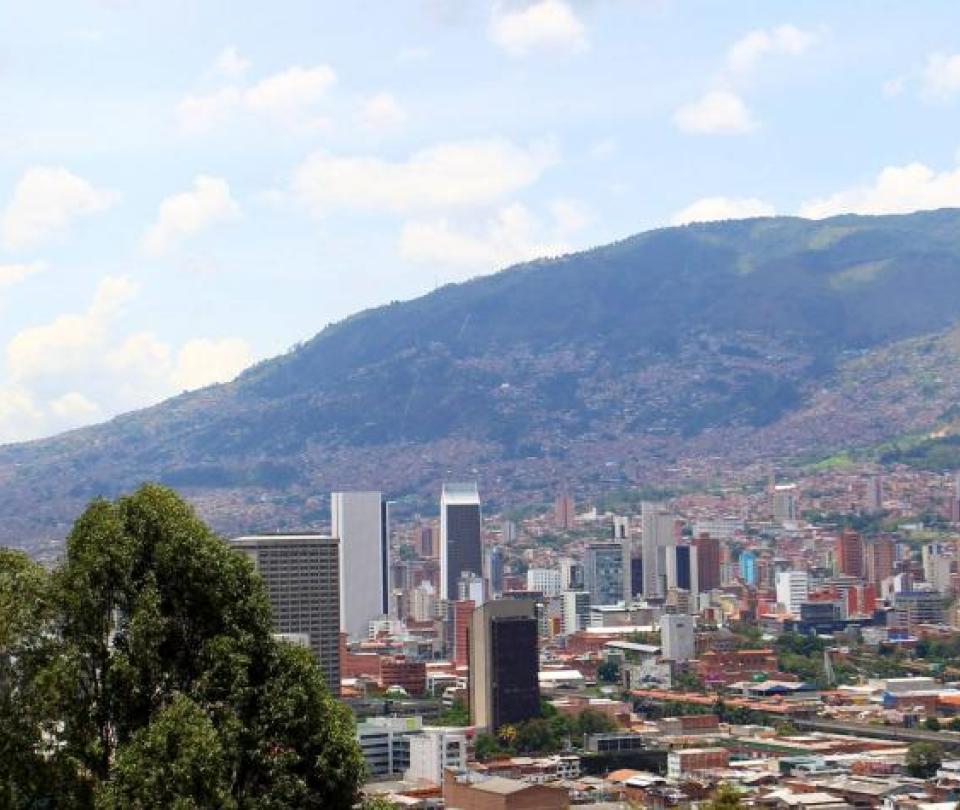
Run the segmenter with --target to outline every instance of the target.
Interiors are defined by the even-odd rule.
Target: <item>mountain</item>
[[[564,483],[579,492],[754,474],[772,460],[805,457],[931,428],[944,418],[960,393],[957,325],[960,320],[960,210],[941,210],[898,216],[844,216],[817,221],[782,216],[654,230],[582,253],[531,262],[415,299],[362,312],[327,328],[285,355],[258,364],[230,383],[182,395],[154,407],[46,440],[0,448],[0,541],[50,554],[83,504],[98,494],[113,495],[149,478],[179,487],[221,531],[304,527],[325,519],[327,492],[335,487],[376,487],[414,506],[433,503],[443,477],[476,476],[491,503],[510,504],[543,500]]]

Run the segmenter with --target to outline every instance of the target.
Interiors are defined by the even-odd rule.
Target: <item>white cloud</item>
[[[423,221],[406,222],[401,230],[400,254],[410,261],[458,267],[476,271],[489,271],[519,262],[571,252],[569,238],[586,224],[590,216],[577,201],[564,200],[554,202],[550,209],[554,219],[552,227],[547,227],[522,204],[515,203],[502,207],[483,225],[456,223],[445,217]]]
[[[242,99],[240,90],[235,87],[225,87],[210,93],[199,95],[188,95],[177,105],[176,114],[180,130],[189,134],[204,133],[227,121],[238,108]]]
[[[237,218],[240,213],[239,207],[233,198],[228,183],[223,179],[200,174],[194,180],[193,189],[166,198],[161,202],[157,220],[148,230],[144,238],[144,247],[150,252],[161,253],[175,246],[181,241],[217,224]]]
[[[815,44],[818,38],[816,33],[800,29],[792,25],[787,24],[772,29],[751,31],[735,43],[730,49],[727,56],[727,67],[734,73],[742,74],[755,70],[763,58],[773,55],[790,55],[794,56],[802,54]]]
[[[561,0],[540,0],[526,6],[509,10],[501,3],[495,4],[488,33],[492,41],[512,55],[520,56],[536,50],[561,50],[569,52],[585,51],[588,46],[585,27],[568,3]]]
[[[707,93],[696,101],[682,106],[674,113],[674,122],[681,131],[690,134],[740,134],[752,132],[757,126],[749,110],[742,100],[734,92],[723,90],[715,90]]]
[[[19,386],[11,386],[4,388],[0,388],[0,443],[11,442],[34,436],[39,427],[43,422],[44,416],[41,409],[37,406],[29,392]]]
[[[105,341],[107,323],[137,294],[136,284],[124,277],[105,277],[99,284],[88,310],[82,313],[60,315],[49,323],[23,329],[12,338],[6,349],[8,370],[12,378],[19,382],[39,377],[81,370],[96,362],[96,354]]]
[[[316,105],[336,82],[337,78],[332,68],[326,65],[307,67],[294,66],[247,86],[238,83],[246,69],[246,62],[228,48],[218,59],[219,73],[232,79],[235,83],[208,92],[187,95],[176,106],[176,116],[180,130],[187,134],[201,134],[214,129],[243,112],[269,118],[283,125],[303,128],[305,124],[315,128],[316,121],[309,120]]]
[[[65,229],[76,219],[102,211],[114,203],[117,198],[116,192],[97,188],[86,180],[62,167],[39,166],[27,170],[16,185],[13,195],[0,220],[0,230],[4,247],[14,250],[36,246]]]
[[[948,100],[960,92],[960,54],[947,55],[940,53],[935,53],[929,56],[923,72],[923,86],[924,94],[930,98],[937,100]]]
[[[179,389],[191,390],[215,383],[230,381],[253,362],[253,354],[248,344],[240,338],[225,338],[220,340],[200,339],[189,340],[179,351],[175,368],[172,373],[173,384]]]
[[[0,265],[0,289],[17,284],[29,277],[42,271],[46,267],[40,262],[34,262],[30,263],[22,263],[6,264]]]
[[[394,129],[404,124],[408,118],[408,114],[392,94],[381,92],[371,97],[363,104],[360,115],[361,123],[365,128],[375,130],[385,130]]]
[[[247,90],[244,96],[245,103],[253,110],[282,115],[290,115],[314,104],[336,83],[336,74],[329,66],[321,65],[311,68],[293,67],[262,80]]]
[[[81,393],[73,391],[66,394],[50,402],[50,412],[65,423],[81,423],[86,422],[100,414],[100,407]]]
[[[616,139],[612,137],[606,137],[595,142],[590,148],[590,156],[598,160],[606,160],[615,156],[619,150],[619,145]]]
[[[295,194],[318,216],[334,209],[346,209],[403,213],[487,204],[534,183],[546,169],[557,162],[557,151],[551,143],[540,143],[525,149],[501,138],[482,141],[466,141],[442,144],[416,152],[404,161],[392,162],[375,157],[338,157],[325,152],[316,153],[297,169],[293,183]]]
[[[250,66],[250,62],[242,57],[235,46],[228,46],[221,51],[214,65],[214,71],[218,74],[230,80],[236,80],[242,78]]]
[[[675,214],[671,219],[671,224],[680,225],[696,222],[700,222],[772,216],[776,213],[773,206],[757,198],[732,198],[718,196],[699,199]]]
[[[945,207],[960,207],[960,167],[938,173],[919,161],[902,166],[891,166],[883,168],[872,183],[845,189],[826,197],[809,201],[800,207],[799,215],[804,217],[821,218],[842,213],[874,214],[901,213]]]
[[[903,77],[896,77],[885,82],[882,87],[883,94],[888,97],[895,97],[901,95],[905,87],[906,82]]]

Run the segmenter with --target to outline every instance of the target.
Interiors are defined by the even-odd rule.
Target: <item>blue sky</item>
[[[823,216],[842,211],[881,212],[960,205],[960,6],[954,2],[697,2],[693,0],[354,0],[348,3],[187,0],[4,0],[0,11],[0,442],[32,438],[100,420],[233,375],[255,359],[272,356],[358,309],[416,295],[535,256],[560,254],[670,223],[772,213]]]

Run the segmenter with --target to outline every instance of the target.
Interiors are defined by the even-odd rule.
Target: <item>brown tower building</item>
[[[705,533],[694,539],[693,544],[697,552],[697,557],[699,588],[702,593],[721,587],[721,565],[720,540]]]
[[[844,575],[862,578],[864,574],[864,549],[862,540],[859,534],[852,530],[843,530],[838,545],[838,553],[839,573]]]

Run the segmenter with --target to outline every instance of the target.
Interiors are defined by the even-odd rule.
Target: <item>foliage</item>
[[[245,556],[230,551],[171,490],[149,484],[115,502],[95,500],[75,523],[68,539],[65,560],[48,578],[7,552],[0,556],[0,665],[9,664],[13,649],[17,664],[8,701],[28,709],[22,733],[13,735],[14,756],[3,783],[13,807],[40,805],[75,808],[167,807],[284,808],[311,806],[347,807],[355,802],[364,769],[348,710],[330,695],[309,652],[273,640],[270,608],[262,582]],[[47,756],[38,758],[37,729],[48,733]],[[39,593],[36,600],[13,600],[7,594]],[[0,708],[0,723],[10,712]]]
[[[485,762],[503,755],[508,752],[499,744],[497,737],[487,733],[477,733],[475,741],[475,756],[478,761]]]
[[[712,794],[709,801],[702,806],[707,810],[738,810],[742,807],[741,800],[741,793],[734,787],[727,783],[721,783]]]
[[[927,730],[936,732],[941,730],[941,724],[938,718],[933,716],[925,718],[924,724],[924,728]]]
[[[450,707],[444,709],[435,721],[436,725],[460,727],[470,725],[469,709],[462,700],[456,699]]]
[[[906,758],[906,765],[908,773],[912,776],[919,778],[929,778],[933,776],[942,764],[943,750],[939,744],[927,742],[912,742],[908,748]]]
[[[110,781],[103,783],[97,797],[97,810],[123,810],[130,807],[187,810],[201,810],[208,807],[233,808],[235,804],[228,790],[229,781],[224,750],[210,717],[195,703],[187,697],[177,695],[167,706],[160,710],[147,726],[135,732],[129,743],[118,751]]]
[[[620,683],[621,679],[621,668],[618,661],[612,659],[603,662],[597,666],[597,680],[604,683]]]

